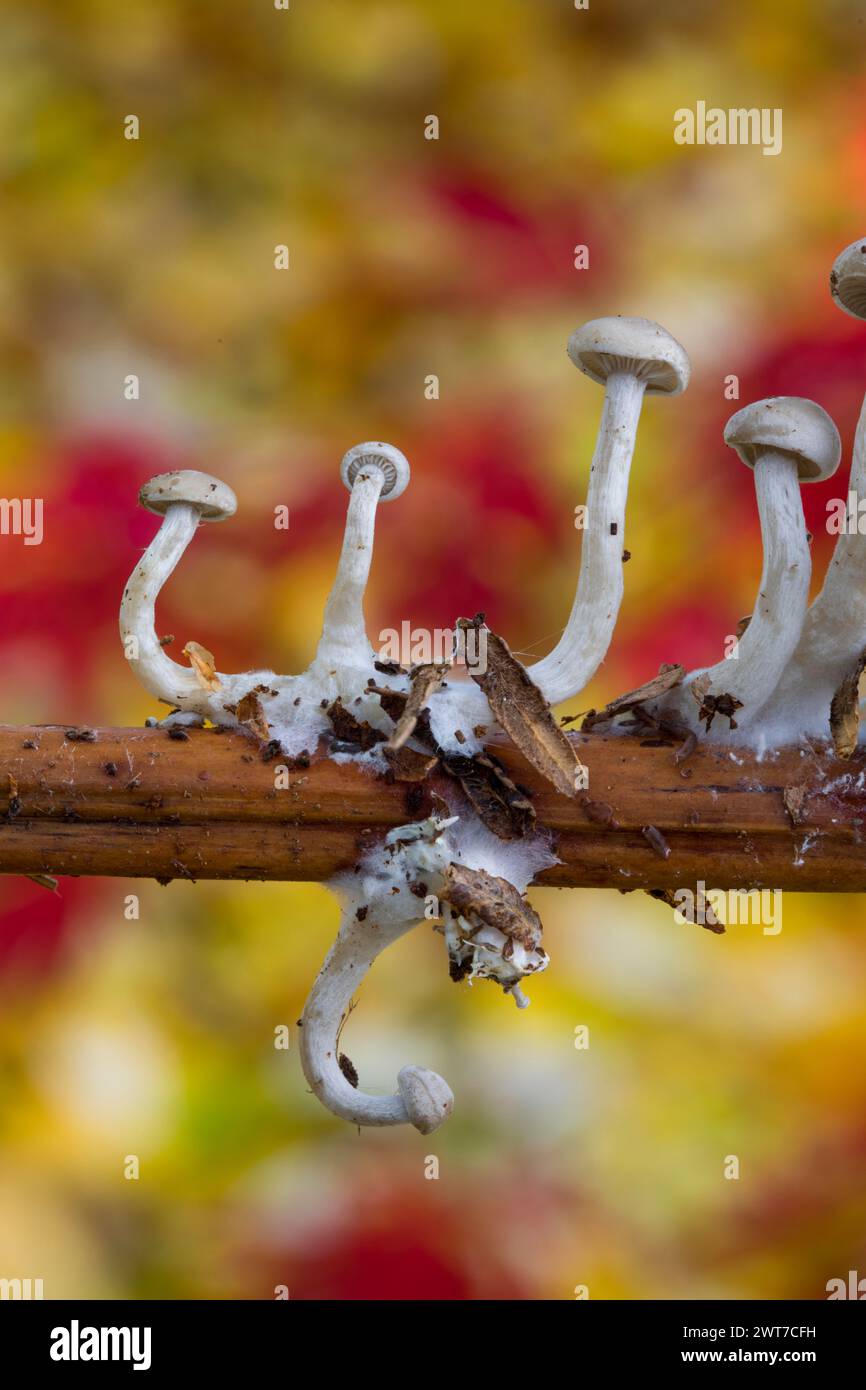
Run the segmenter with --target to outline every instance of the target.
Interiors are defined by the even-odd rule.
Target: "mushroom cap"
[[[153,513],[163,516],[172,505],[179,503],[191,505],[199,509],[202,521],[221,521],[234,515],[237,509],[237,500],[234,492],[227,484],[205,473],[195,470],[179,470],[155,476],[143,485],[139,494],[139,503]]]
[[[752,403],[735,413],[727,422],[724,432],[725,443],[735,450],[743,463],[752,468],[765,452],[779,453],[791,457],[798,465],[799,482],[818,482],[830,477],[837,469],[841,456],[841,440],[835,423],[823,408],[808,399],[792,397],[775,397]]]
[[[398,1086],[410,1121],[421,1134],[431,1133],[449,1117],[453,1108],[454,1097],[451,1089],[442,1077],[426,1068],[410,1065],[402,1068],[398,1075]]]
[[[393,501],[404,492],[410,480],[410,469],[408,461],[404,454],[394,446],[383,442],[369,441],[357,445],[347,451],[342,460],[340,470],[342,481],[351,493],[358,472],[366,465],[376,466],[383,472],[385,480],[379,501]]]
[[[830,276],[830,287],[832,296],[836,304],[848,314],[859,319],[866,319],[866,237],[852,244],[842,251],[835,261]]]
[[[573,364],[595,381],[604,384],[613,372],[630,372],[644,382],[647,393],[677,395],[686,389],[690,375],[689,357],[682,345],[657,323],[641,317],[612,316],[591,320],[580,327],[570,336],[567,352]]]

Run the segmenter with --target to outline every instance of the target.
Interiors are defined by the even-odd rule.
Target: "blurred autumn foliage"
[[[834,254],[866,228],[866,24],[855,0],[764,0],[714,7],[623,0],[577,12],[567,0],[397,0],[228,3],[31,0],[3,9],[0,67],[0,492],[45,498],[44,544],[0,537],[0,661],[5,722],[138,723],[156,711],[123,663],[115,622],[123,583],[156,524],[135,502],[142,481],[172,466],[206,468],[237,489],[238,517],[197,537],[160,605],[160,630],[210,647],[222,669],[300,669],[312,652],[342,532],[341,453],[362,438],[392,439],[413,462],[411,489],[381,516],[368,614],[371,637],[404,621],[435,628],[482,609],[518,653],[548,651],[570,608],[578,556],[573,507],[583,500],[602,394],[564,356],[570,329],[598,313],[638,313],[661,321],[691,352],[694,382],[683,399],[646,403],[628,513],[626,596],[613,648],[583,707],[641,682],[663,661],[710,662],[752,604],[761,553],[750,475],[722,445],[726,376],[738,376],[741,400],[804,393],[831,410],[849,450],[866,378],[866,329],[833,308],[825,285]],[[386,1091],[404,1060],[433,1065],[456,1084],[456,1115],[436,1136],[347,1131],[307,1094],[294,1052],[274,1049],[274,1028],[293,1023],[336,926],[337,907],[320,886],[61,881],[58,892],[9,878],[0,898],[0,1277],[43,1277],[47,1297],[272,1297],[280,1284],[295,1298],[570,1298],[580,1284],[595,1298],[822,1297],[827,1279],[866,1267],[866,922],[859,898],[787,896],[781,935],[677,927],[662,904],[609,892],[536,893],[553,963],[520,1017],[496,990],[451,986],[440,939],[423,928],[388,954],[367,984],[344,1040],[366,1085]],[[783,108],[784,152],[674,145],[673,111],[697,102]],[[805,493],[818,584],[831,547],[823,525],[827,498],[845,493],[841,475]],[[290,507],[290,530],[273,529],[276,506]],[[724,1180],[726,1156],[739,1156],[740,1180]],[[139,116],[140,139],[123,139],[127,115]],[[589,246],[589,270],[574,269],[575,246]],[[139,1156],[140,1180],[124,1179],[127,1155]],[[125,400],[124,378],[135,373],[141,399]],[[439,140],[424,140],[427,115],[439,116]],[[274,246],[285,244],[290,269],[274,269]]]

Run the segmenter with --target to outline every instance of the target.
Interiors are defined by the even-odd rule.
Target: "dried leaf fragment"
[[[327,713],[335,734],[339,740],[359,747],[363,751],[367,751],[377,744],[385,741],[386,735],[372,726],[366,721],[358,720],[355,715],[345,708],[338,696],[328,708]]]
[[[415,667],[411,679],[411,687],[404,706],[397,721],[397,726],[388,740],[388,747],[393,750],[399,749],[413,733],[419,718],[431,695],[439,688],[450,667],[450,662],[437,663],[429,663]]]
[[[256,691],[252,690],[242,697],[238,703],[235,712],[238,722],[248,727],[264,744],[270,740],[270,730],[260,698]]]
[[[501,764],[488,753],[480,753],[470,756],[446,753],[440,750],[440,757],[444,770],[458,781],[476,813],[487,828],[499,838],[507,841],[523,837],[535,829],[536,813],[530,799],[508,776]]]
[[[475,649],[480,652],[480,631],[483,626],[486,638],[486,668],[483,673],[470,668],[471,677],[482,689],[498,722],[531,764],[564,795],[574,797],[578,789],[586,786],[587,770],[580,761],[575,748],[555,720],[543,695],[521,663],[514,657],[505,641],[485,626],[479,617],[472,620],[460,619],[457,625],[464,630],[474,629],[479,639]]]
[[[529,951],[539,949],[542,934],[542,921],[520,892],[507,880],[493,876],[484,870],[474,870],[452,862],[444,871],[445,885],[443,896],[459,913],[476,917],[485,924],[494,928]]]
[[[663,663],[660,667],[657,675],[637,688],[618,697],[609,703],[599,712],[591,711],[585,716],[582,726],[583,731],[588,731],[599,724],[609,722],[621,714],[628,712],[649,701],[657,699],[681,682],[685,674],[685,667],[677,663]]]
[[[215,663],[213,654],[199,643],[194,641],[189,641],[183,649],[183,654],[187,656],[195,675],[203,689],[211,691],[219,690],[221,683],[216,673]]]
[[[802,784],[784,786],[782,794],[783,804],[793,827],[801,825],[807,818],[803,808],[807,793],[807,787]]]
[[[401,782],[417,783],[423,781],[434,769],[438,761],[436,753],[423,753],[405,746],[398,749],[393,749],[386,746],[383,753],[395,780]]]
[[[866,660],[866,651],[864,651],[853,670],[844,678],[832,699],[830,710],[830,728],[836,755],[842,759],[850,758],[857,746],[858,741],[860,717],[859,712],[859,684]]]

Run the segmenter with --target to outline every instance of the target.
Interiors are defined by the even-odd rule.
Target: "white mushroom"
[[[125,589],[120,611],[120,634],[131,667],[147,689],[161,700],[180,705],[192,700],[196,705],[204,692],[193,672],[171,660],[161,646],[155,630],[155,601],[161,589],[174,570],[201,522],[223,521],[235,514],[237,502],[234,492],[224,483],[204,473],[192,470],[182,470],[156,476],[143,486],[139,495],[141,505],[164,518],[161,527],[134,570]]]
[[[398,1094],[378,1098],[359,1089],[349,1080],[340,1066],[339,1035],[353,996],[379,953],[419,923],[419,899],[412,890],[423,873],[427,890],[437,894],[442,885],[442,871],[454,852],[445,832],[454,822],[453,818],[434,818],[400,827],[388,833],[381,849],[371,851],[356,873],[333,885],[345,900],[341,928],[312,988],[301,1018],[300,1051],[304,1074],[321,1103],[338,1116],[359,1125],[380,1126],[409,1123],[426,1135],[436,1128],[450,1115],[454,1096],[444,1079],[434,1072],[415,1066],[404,1067],[398,1074]]]
[[[729,696],[743,707],[736,710],[737,740],[764,735],[762,707],[772,695],[798,643],[808,603],[811,561],[798,484],[820,481],[834,474],[842,452],[837,428],[825,411],[815,403],[801,398],[779,397],[752,403],[734,414],[726,424],[724,440],[753,471],[764,552],[763,571],[752,617],[736,648],[736,659],[726,658],[705,672],[692,672],[685,686],[675,688],[655,708],[678,714],[697,729],[699,705],[687,687],[701,674],[707,697]],[[724,739],[732,733],[723,715],[709,726],[709,738]]]
[[[384,924],[373,904],[366,919],[359,921],[353,909],[344,915],[339,934],[325,961],[304,1007],[300,1031],[300,1056],[305,1077],[321,1103],[334,1114],[359,1126],[385,1126],[408,1123],[424,1134],[430,1133],[448,1118],[453,1107],[453,1093],[443,1078],[434,1072],[417,1066],[403,1067],[398,1074],[398,1093],[388,1097],[373,1096],[355,1087],[341,1069],[338,1035],[354,994],[379,953],[418,923],[417,901],[412,919]]]
[[[661,326],[643,318],[611,317],[587,322],[572,335],[567,349],[572,362],[591,379],[605,385],[605,396],[596,447],[591,465],[587,502],[587,525],[583,531],[579,579],[571,613],[561,639],[553,651],[528,671],[550,704],[556,704],[580,692],[595,673],[607,652],[623,595],[622,563],[626,498],[638,423],[645,394],[677,395],[687,387],[690,371],[689,358],[680,344]]]
[[[821,591],[808,610],[797,648],[763,716],[762,727],[768,742],[780,744],[796,741],[802,735],[828,737],[831,700],[845,678],[857,668],[866,646],[866,538],[856,526],[839,534]],[[831,294],[837,305],[851,316],[866,321],[866,237],[846,248],[836,259],[830,277]],[[856,431],[848,489],[858,498],[866,497],[866,402],[864,398]]]
[[[346,520],[343,544],[336,577],[326,604],[322,633],[313,667],[332,669],[336,662],[347,667],[369,666],[374,654],[366,634],[363,609],[363,599],[372,559],[377,503],[396,499],[406,490],[410,476],[408,460],[397,448],[383,442],[367,442],[354,447],[345,454],[341,466],[341,478],[351,494]]]

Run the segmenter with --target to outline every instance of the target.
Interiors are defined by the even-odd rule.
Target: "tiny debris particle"
[[[454,730],[454,736],[458,743],[463,744],[466,742],[466,737],[464,733],[459,729]]]
[[[263,762],[267,763],[280,756],[282,749],[278,740],[272,738],[265,746],[262,750],[261,758]]]
[[[368,914],[369,909],[368,905],[363,905],[358,907],[355,914],[356,920],[360,921],[364,921]]]
[[[422,881],[419,880],[409,884],[410,891],[413,895],[421,899],[426,898],[428,893],[428,886]]]
[[[270,729],[259,696],[255,690],[251,690],[238,702],[236,714],[239,722],[252,733],[263,743],[267,743],[270,736]]]
[[[386,735],[372,726],[366,721],[358,720],[355,715],[345,708],[341,700],[338,696],[328,707],[328,717],[337,740],[342,743],[367,751],[386,740]]]
[[[340,1070],[345,1078],[353,1088],[357,1088],[359,1083],[359,1078],[357,1070],[349,1057],[343,1053],[339,1053],[337,1059]]]
[[[23,749],[34,750],[38,750],[39,746],[37,742],[31,739],[29,739],[24,741],[22,745]]]
[[[405,746],[395,750],[385,747],[384,756],[389,765],[389,774],[392,780],[403,782],[421,782],[434,770],[438,760],[435,752],[423,753]]]
[[[858,744],[860,719],[859,708],[859,685],[866,660],[866,651],[861,655],[853,669],[845,676],[832,698],[829,717],[831,734],[835,752],[840,759],[847,759],[851,757]]]
[[[642,834],[655,853],[665,861],[669,858],[671,851],[664,837],[656,827],[651,825],[642,826]]]
[[[612,806],[607,803],[580,798],[579,804],[589,820],[594,823],[603,825],[613,828],[618,828],[618,824],[615,818]]]
[[[618,523],[612,522],[610,525],[610,535],[615,537],[618,533]]]
[[[442,684],[450,663],[444,662],[439,664],[433,663],[422,664],[415,668],[412,675],[411,689],[404,699],[404,705],[396,720],[396,726],[389,739],[387,746],[393,750],[401,748],[414,732],[431,696]]]
[[[480,739],[484,738],[487,732],[487,726],[482,724],[478,724],[473,727],[473,732],[476,738]]]
[[[803,808],[808,789],[802,784],[784,786],[782,794],[784,806],[793,827],[799,826],[808,818]]]
[[[160,647],[164,648],[172,644],[175,640],[174,634],[169,634],[159,638],[159,643]]]
[[[96,733],[92,728],[86,727],[73,727],[65,730],[65,738],[70,741],[77,742],[96,742]]]
[[[189,735],[183,728],[176,726],[169,726],[168,733],[169,738],[175,741],[189,741]]]
[[[373,664],[375,669],[383,674],[390,675],[398,675],[403,673],[404,669],[398,662],[392,660],[388,661],[375,660]]]
[[[118,770],[118,766],[114,761],[110,761],[103,764],[103,769],[106,774],[111,777],[116,777]]]
[[[41,873],[29,874],[25,876],[39,886],[43,887],[54,893],[58,893],[58,880],[50,875]]]
[[[631,558],[631,553],[628,549],[624,549],[622,553],[622,562],[624,563],[628,562]]]

